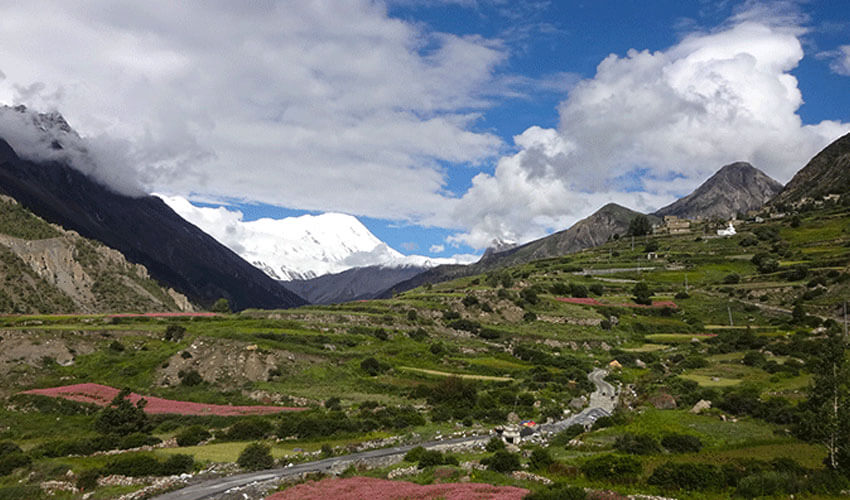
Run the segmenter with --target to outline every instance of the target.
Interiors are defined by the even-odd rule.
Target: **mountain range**
[[[9,134],[28,148],[35,143],[48,150],[46,154],[22,156],[0,135],[0,194],[5,195],[3,203],[29,210],[59,232],[50,237],[74,260],[81,244],[74,237],[90,240],[125,259],[118,267],[129,271],[118,278],[130,290],[148,290],[148,297],[107,304],[90,293],[85,300],[66,301],[75,294],[48,279],[45,283],[60,297],[49,308],[87,310],[131,308],[191,310],[190,302],[206,308],[219,298],[227,298],[235,309],[291,307],[310,303],[327,303],[383,297],[427,283],[434,283],[544,258],[559,256],[596,246],[617,235],[624,235],[638,212],[611,202],[567,229],[521,245],[502,243],[486,252],[477,263],[462,265],[451,260],[402,255],[377,238],[353,216],[332,213],[279,220],[267,219],[247,221],[227,210],[195,207],[182,198],[123,194],[105,186],[98,178],[98,171],[86,171],[72,161],[88,154],[80,138],[58,113],[38,114],[21,107],[1,107],[0,113],[15,113],[36,134]],[[646,217],[657,224],[662,216],[725,218],[762,207],[766,202],[778,206],[827,194],[850,192],[850,133],[834,142],[811,160],[785,187],[748,163],[739,162],[722,167],[692,193]],[[7,259],[6,273],[18,268],[27,259],[20,252]],[[97,276],[104,271],[90,270]]]
[[[133,196],[117,193],[65,162],[57,160],[32,161],[20,157],[6,140],[0,138],[0,193],[7,195],[41,218],[119,251],[132,263],[142,264],[154,279],[178,291],[200,306],[207,307],[220,298],[227,298],[234,309],[293,307],[307,302],[285,288],[202,231],[179,216],[160,199],[152,196]],[[38,131],[49,134],[44,141],[56,150],[62,150],[66,135],[55,133],[56,127],[39,127]],[[25,113],[39,123],[56,123],[61,116],[36,114],[21,108],[7,108],[2,112]]]

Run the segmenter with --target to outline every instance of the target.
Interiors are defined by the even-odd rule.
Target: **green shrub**
[[[726,275],[723,280],[724,285],[725,284],[736,284],[740,283],[741,279],[740,275],[736,273],[732,273],[727,275]]]
[[[385,364],[381,363],[373,357],[369,357],[360,362],[360,368],[372,377],[376,376],[386,371],[389,367]]]
[[[262,439],[272,432],[273,426],[269,421],[261,419],[247,419],[238,421],[232,425],[225,435],[226,439],[235,441],[246,440],[255,440]]]
[[[0,457],[10,454],[17,453],[23,453],[23,450],[15,443],[11,441],[2,441],[0,444]]]
[[[702,441],[696,436],[684,434],[666,434],[661,441],[661,445],[667,450],[672,453],[695,453],[700,451],[702,447]]]
[[[160,475],[177,475],[191,472],[194,467],[194,459],[191,455],[183,454],[176,454],[168,457],[160,466]]]
[[[485,450],[490,453],[506,448],[505,443],[499,438],[494,436],[489,440],[485,446]]]
[[[147,414],[143,410],[147,403],[146,399],[140,399],[135,405],[127,399],[130,393],[130,389],[122,389],[107,407],[103,408],[95,421],[95,429],[102,434],[126,435],[136,433],[148,433],[151,427]]]
[[[134,477],[151,476],[159,475],[161,469],[161,465],[159,461],[151,455],[143,454],[125,454],[117,456],[109,461],[104,469],[104,474],[109,475],[115,474]]]
[[[82,492],[89,492],[97,488],[98,484],[97,481],[101,475],[99,469],[88,469],[78,474],[76,483],[76,487]]]
[[[176,324],[169,324],[166,329],[164,335],[165,340],[169,341],[178,342],[184,337],[186,330],[183,326]]]
[[[240,454],[237,460],[237,464],[244,469],[249,470],[260,470],[272,468],[274,465],[274,460],[271,454],[269,446],[261,443],[252,443],[247,446]]]
[[[19,452],[14,452],[12,453],[8,453],[0,457],[0,476],[4,476],[9,474],[16,468],[27,466],[32,462],[32,459],[26,454]]]
[[[194,370],[189,370],[188,372],[184,372],[180,377],[180,384],[189,387],[200,385],[205,381],[198,371]]]
[[[529,460],[529,468],[536,470],[545,470],[554,463],[554,461],[549,451],[543,448],[537,448],[533,450]]]
[[[490,457],[481,460],[482,464],[486,465],[489,470],[502,473],[508,473],[516,470],[520,468],[520,460],[519,455],[510,452],[504,449],[497,451]]]
[[[128,435],[121,438],[118,445],[118,449],[128,449],[146,446],[152,446],[160,443],[163,441],[156,437],[142,433],[135,433]]]
[[[646,455],[660,452],[661,448],[658,442],[653,436],[646,434],[636,434],[628,433],[618,437],[613,446],[620,452],[637,455]]]
[[[420,327],[415,330],[408,332],[408,336],[413,340],[419,342],[424,341],[429,336],[426,330]]]
[[[418,446],[405,453],[404,460],[408,462],[416,463],[420,461],[423,455],[427,451],[423,446]]]
[[[581,469],[582,473],[590,480],[608,480],[618,482],[628,482],[637,478],[643,470],[639,460],[630,456],[621,456],[609,454],[592,458],[582,464]]]
[[[722,488],[725,484],[725,476],[720,468],[714,465],[699,463],[680,463],[666,462],[654,470],[652,474],[647,480],[648,484],[667,489],[701,490]]]
[[[545,489],[530,493],[523,498],[523,500],[586,500],[587,494],[583,488],[571,486],[567,484],[560,483],[556,483],[546,487]]]
[[[193,446],[209,439],[211,436],[210,432],[205,427],[198,425],[197,425],[186,428],[176,435],[176,438],[178,446]]]

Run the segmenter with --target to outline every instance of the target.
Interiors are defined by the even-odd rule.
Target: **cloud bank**
[[[514,139],[518,153],[500,159],[494,174],[479,174],[454,211],[454,216],[468,229],[452,239],[482,248],[497,235],[523,242],[568,226],[610,200],[638,210],[655,209],[686,193],[727,163],[747,161],[784,183],[826,144],[850,130],[850,124],[828,121],[805,126],[797,112],[804,101],[791,72],[805,55],[798,37],[801,29],[752,20],[754,15],[738,15],[738,22],[713,33],[696,33],[664,51],[631,50],[624,56],[611,54],[598,65],[595,77],[579,82],[559,107],[560,123],[557,130],[532,127]]]
[[[570,91],[560,104],[558,128],[529,127],[509,145],[481,126],[481,115],[511,92],[507,82],[524,80],[502,70],[512,51],[503,40],[440,33],[389,16],[385,3],[367,0],[234,3],[230,2],[30,1],[0,1],[0,102],[25,103],[39,110],[59,110],[86,139],[88,153],[103,159],[93,171],[103,181],[126,191],[141,185],[145,190],[208,199],[243,200],[306,210],[337,212],[456,229],[446,243],[483,248],[495,239],[522,242],[565,228],[611,200],[638,210],[653,210],[688,192],[724,164],[747,160],[783,183],[821,148],[850,129],[850,124],[830,121],[805,125],[797,113],[804,100],[793,72],[803,57],[801,16],[751,3],[716,30],[694,32],[662,51],[634,50],[604,58],[593,77],[578,81],[572,74],[557,75],[552,86]],[[452,168],[481,169],[460,197],[447,191],[447,178]],[[832,57],[835,72],[848,70],[846,49]]]

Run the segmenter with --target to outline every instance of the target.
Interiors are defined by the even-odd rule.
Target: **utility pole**
[[[727,306],[727,310],[729,319],[730,326],[734,326],[734,325],[732,317],[731,308],[728,304]]]
[[[634,251],[634,235],[632,235],[631,238],[631,250]]]
[[[848,333],[848,327],[847,306],[847,302],[845,299],[844,306],[844,334],[845,342],[847,341]]]
[[[688,290],[688,277],[686,273],[685,275],[685,291],[687,294]]]

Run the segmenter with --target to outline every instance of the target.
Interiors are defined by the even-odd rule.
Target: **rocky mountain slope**
[[[799,201],[805,198],[815,199],[831,193],[842,194],[850,192],[850,134],[846,134],[832,143],[810,160],[806,166],[797,173],[771,202],[772,205],[787,204]]]
[[[387,289],[400,282],[405,281],[428,270],[428,268],[413,266],[383,267],[378,266],[368,266],[349,269],[340,273],[328,274],[307,280],[293,280],[284,282],[284,286],[314,304],[330,304],[375,298]]]
[[[579,221],[568,229],[558,232],[537,240],[499,252],[488,252],[477,263],[467,266],[439,266],[397,284],[380,295],[385,297],[429,283],[436,283],[481,273],[498,268],[524,263],[539,259],[564,255],[600,245],[616,234],[624,235],[627,231],[631,220],[643,214],[613,203],[609,203],[590,216]],[[658,222],[658,217],[648,216],[652,223]]]
[[[691,219],[698,217],[726,219],[761,207],[783,189],[782,185],[758,169],[745,162],[736,162],[723,167],[690,194],[665,207],[656,211],[654,215],[661,217],[668,215]]]
[[[158,195],[177,213],[203,230],[273,278],[285,281],[295,280],[303,281],[356,268],[369,267],[382,267],[395,268],[412,266],[426,268],[446,263],[455,263],[452,259],[427,257],[418,255],[403,255],[378,238],[354,216],[340,213],[327,213],[277,219],[265,218],[249,221],[244,220],[241,212],[226,209],[195,206],[183,197]]]
[[[205,307],[222,297],[227,298],[235,309],[254,308],[278,308],[302,305],[305,301],[219,243],[214,239],[180,217],[159,198],[148,196],[133,197],[116,193],[61,160],[30,161],[20,157],[5,139],[0,139],[0,193],[10,196],[40,217],[119,251],[131,262],[144,265],[152,277],[186,295],[191,301]],[[62,150],[62,136],[52,138],[48,144],[53,148]]]
[[[3,284],[0,294],[0,313],[98,313],[140,311],[194,311],[193,307],[186,297],[170,289],[163,288],[151,278],[145,266],[130,263],[118,252],[92,240],[88,240],[75,233],[47,223],[21,206],[12,198],[0,195],[0,280]]]

